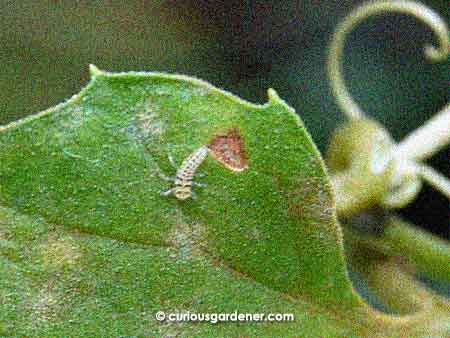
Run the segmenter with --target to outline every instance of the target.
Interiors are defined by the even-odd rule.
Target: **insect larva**
[[[195,196],[192,190],[192,186],[203,186],[199,183],[193,182],[193,178],[197,169],[201,164],[207,156],[209,150],[207,146],[201,146],[187,157],[182,163],[176,173],[176,177],[174,178],[163,177],[164,179],[172,181],[175,183],[175,186],[166,192],[162,193],[162,195],[167,196],[173,193],[176,198],[180,200],[185,200],[189,198],[194,198]]]

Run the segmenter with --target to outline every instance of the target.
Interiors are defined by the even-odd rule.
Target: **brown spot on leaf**
[[[212,140],[208,146],[213,157],[215,158],[227,168],[233,171],[243,171],[248,167],[248,163],[244,147],[244,143],[240,135],[238,130],[235,128],[230,130],[224,134],[215,136]]]

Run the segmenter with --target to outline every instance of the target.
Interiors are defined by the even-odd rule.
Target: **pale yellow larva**
[[[201,164],[207,156],[209,151],[208,147],[204,145],[199,148],[192,153],[184,160],[179,168],[176,173],[176,178],[166,178],[175,182],[175,186],[171,189],[163,193],[164,197],[173,194],[178,200],[185,200],[189,198],[193,198],[194,196],[192,189],[192,185],[197,185],[201,186],[202,185],[193,181],[194,176],[197,169]]]

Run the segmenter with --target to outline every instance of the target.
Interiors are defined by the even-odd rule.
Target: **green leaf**
[[[299,118],[273,91],[269,89],[269,102],[264,105],[251,104],[201,81],[187,77],[155,73],[110,74],[91,67],[93,78],[89,85],[66,103],[0,129],[0,200],[4,207],[0,211],[0,266],[3,279],[0,285],[0,336],[92,336],[101,332],[105,336],[252,336],[291,336],[356,337],[379,331],[393,337],[402,334],[403,326],[370,309],[354,291],[347,275],[340,229],[337,223],[329,181],[319,154]],[[217,312],[294,313],[296,321],[276,323],[159,323],[153,318],[157,310],[172,312]],[[203,144],[210,147],[209,155],[199,166],[195,180],[207,183],[207,187],[193,187],[198,199],[178,200],[174,195],[160,196],[174,185],[162,179],[161,174],[172,177],[176,171],[167,159],[170,154],[178,165]],[[412,334],[423,332],[421,320],[407,324]],[[435,312],[432,320],[443,319],[441,312]]]

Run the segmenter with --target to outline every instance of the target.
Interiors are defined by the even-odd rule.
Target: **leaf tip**
[[[91,77],[94,77],[102,74],[104,72],[102,71],[97,67],[93,64],[90,64],[89,66],[89,70]]]
[[[269,101],[278,101],[282,100],[280,98],[276,92],[273,88],[269,88],[268,91],[268,95]]]
[[[279,97],[277,93],[273,88],[269,88],[268,90],[268,94],[269,104],[272,104],[281,105],[290,111],[294,113],[295,113],[295,110],[287,104],[284,100]]]

